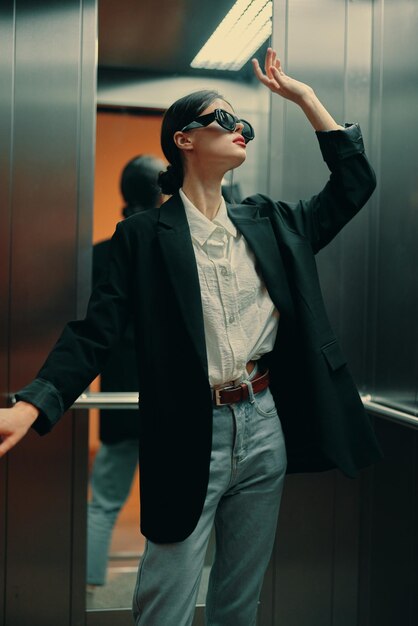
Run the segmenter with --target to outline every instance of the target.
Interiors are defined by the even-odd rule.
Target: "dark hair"
[[[136,212],[147,209],[156,207],[159,203],[159,199],[161,192],[158,183],[158,176],[164,167],[163,161],[151,155],[138,155],[130,160],[125,166],[122,172],[120,182],[120,189],[126,204],[122,211],[124,217],[128,217]]]
[[[166,194],[173,194],[182,186],[184,173],[182,156],[181,152],[177,147],[173,138],[174,134],[188,124],[195,120],[202,112],[207,107],[216,99],[225,99],[218,92],[211,90],[200,90],[183,97],[172,104],[166,112],[163,119],[161,133],[161,145],[164,155],[170,164],[165,172],[160,173],[158,181],[163,193]]]

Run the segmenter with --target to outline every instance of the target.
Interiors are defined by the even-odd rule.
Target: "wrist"
[[[13,409],[16,414],[17,415],[25,420],[25,422],[29,422],[31,424],[36,420],[39,415],[40,410],[32,404],[25,401],[19,401],[14,405]]]
[[[305,111],[316,108],[319,102],[319,101],[313,89],[307,86],[307,89],[303,93],[299,94],[298,98],[296,102],[301,108]]]
[[[343,127],[336,123],[336,122],[319,100],[313,90],[310,92],[304,92],[303,96],[300,100],[299,104],[305,115],[313,127],[315,131],[320,131],[343,130]]]

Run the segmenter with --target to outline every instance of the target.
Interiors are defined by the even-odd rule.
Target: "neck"
[[[216,216],[222,199],[221,186],[222,177],[201,177],[189,176],[185,175],[182,187],[184,192],[189,199],[203,215],[212,221]]]

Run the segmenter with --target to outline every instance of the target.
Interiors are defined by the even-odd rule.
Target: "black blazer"
[[[212,410],[198,274],[189,228],[183,205],[177,194],[157,209],[137,214],[119,223],[112,240],[111,261],[106,275],[91,297],[85,319],[69,323],[34,381],[16,396],[41,408],[41,415],[33,426],[41,434],[51,429],[102,368],[109,350],[124,330],[129,315],[133,314],[138,365],[141,502],[141,526],[143,534],[156,543],[183,540],[194,530],[202,510],[208,481],[211,446]],[[264,358],[271,371],[271,385],[284,431],[289,459],[289,471],[316,471],[338,466],[347,476],[355,476],[358,469],[380,458],[380,451],[357,391],[328,320],[320,290],[314,255],[333,238],[367,201],[375,186],[374,174],[365,156],[359,126],[352,126],[345,130],[317,133],[324,158],[331,171],[330,180],[321,192],[309,200],[290,204],[260,195],[252,196],[239,205],[228,206],[229,215],[252,249],[271,297],[281,314],[277,339],[273,351]]]
[[[132,392],[137,390],[138,380],[137,362],[135,350],[134,327],[132,318],[127,324],[123,335],[109,354],[105,365],[101,371],[101,382],[100,387],[102,391]],[[139,439],[139,426],[136,410],[116,409],[111,410],[101,409],[100,414],[100,440],[106,444],[113,444],[124,440]],[[93,246],[92,283],[93,288],[99,284],[109,262],[111,245],[110,239],[99,242]]]

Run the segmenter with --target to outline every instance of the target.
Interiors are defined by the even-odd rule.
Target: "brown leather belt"
[[[228,386],[216,389],[213,390],[213,402],[215,406],[222,406],[240,402],[247,399],[249,395],[247,383],[243,382],[236,386]],[[266,389],[269,384],[269,371],[267,370],[262,373],[258,374],[250,381],[253,389],[253,393],[256,394]]]

